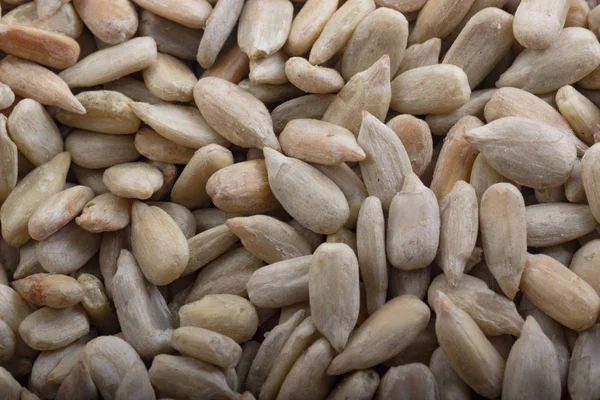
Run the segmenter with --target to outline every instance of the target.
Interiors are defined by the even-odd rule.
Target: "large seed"
[[[204,28],[206,22],[212,11],[211,5],[206,0],[179,0],[175,1],[171,0],[167,1],[157,0],[134,0],[135,3],[144,9],[185,26],[196,29]]]
[[[402,189],[395,195],[390,205],[387,226],[387,255],[390,262],[394,267],[403,270],[410,270],[426,268],[435,259],[438,248],[440,233],[440,210],[434,193],[422,183],[415,174],[410,174],[405,177]]]
[[[328,21],[335,12],[338,6],[339,0],[308,0],[297,14],[293,20],[286,44],[284,46],[285,52],[293,56],[303,56],[309,51],[321,33]]]
[[[527,225],[527,245],[530,247],[542,247],[551,246],[577,239],[595,230],[598,224],[593,215],[589,206],[569,203],[547,203],[531,205],[527,207],[526,219]]]
[[[600,340],[600,325],[594,325],[588,330],[580,334],[576,340],[569,366],[568,393],[574,399],[594,398],[600,394],[600,386],[598,370],[594,367],[599,356],[598,352]]]
[[[156,285],[165,285],[180,277],[187,265],[189,257],[189,249],[186,238],[173,219],[162,209],[136,201],[132,206],[131,240],[133,253],[145,277],[152,283]]]
[[[592,213],[597,221],[600,221],[600,186],[598,184],[600,177],[600,145],[594,145],[587,151],[582,159],[582,168],[581,173],[586,196],[590,206]]]
[[[349,216],[349,205],[340,189],[326,176],[310,165],[299,160],[287,157],[270,148],[264,148],[264,152],[271,189],[277,199],[292,217],[306,227],[315,232],[325,234],[335,233],[345,224]]]
[[[383,375],[375,397],[376,400],[383,400],[391,398],[397,393],[407,393],[406,399],[413,400],[419,399],[424,400],[433,400],[438,399],[438,391],[434,376],[428,367],[420,363],[412,363],[405,365],[391,368]]]
[[[194,74],[185,63],[170,55],[158,53],[156,61],[147,68],[142,71],[144,81],[150,92],[162,100],[169,101],[188,102],[193,100],[193,88],[197,81],[197,79]]]
[[[173,21],[154,14],[146,10],[143,10],[139,22],[139,35],[152,37],[156,42],[158,51],[178,57],[187,60],[195,60],[202,34],[202,31],[184,26]],[[141,99],[134,99],[137,101],[148,101]]]
[[[12,285],[16,292],[27,301],[32,304],[39,306],[46,306],[56,308],[63,308],[73,306],[81,301],[83,297],[83,289],[79,283],[74,279],[68,276],[47,274],[42,273],[40,274],[35,274],[19,280],[13,281]]]
[[[90,328],[88,319],[83,309],[79,306],[57,309],[47,307],[37,310],[24,319],[19,326],[19,333],[24,341],[31,347],[37,350],[54,350],[62,348],[73,342],[88,333]]]
[[[528,231],[524,198],[515,186],[507,183],[500,183],[492,186],[485,192],[481,200],[480,211],[480,226],[485,259],[490,271],[498,282],[508,298],[513,299],[517,292],[526,260]]]
[[[287,39],[291,27],[293,16],[293,4],[288,0],[248,0],[244,5],[240,16],[237,37],[240,48],[247,54],[250,59],[254,59],[267,57],[275,53],[283,47]]]
[[[113,135],[81,130],[73,130],[67,137],[65,143],[66,150],[71,154],[74,164],[84,168],[97,169],[110,167],[120,164],[136,161],[140,156],[139,152],[135,148],[133,135]]]
[[[559,262],[543,254],[533,255],[529,254],[526,266],[522,276],[520,288],[528,299],[547,314],[568,328],[581,331],[587,329],[595,323],[600,309],[600,298],[591,286]]]
[[[420,11],[415,26],[410,34],[409,41],[410,45],[422,43],[431,38],[438,38],[442,39],[449,35],[460,23],[474,2],[474,0],[436,0],[426,2]]]
[[[112,3],[110,7],[106,7],[102,1],[94,0],[75,0],[73,3],[78,15],[82,18],[86,26],[91,30],[93,34],[105,43],[114,44],[118,44],[130,39],[136,33],[138,26],[138,15],[132,3],[128,0],[118,0]]]
[[[206,23],[202,37],[198,46],[196,58],[198,62],[203,68],[208,69],[214,64],[228,37],[234,29],[242,10],[244,2],[240,0],[228,0],[230,1],[217,2]]]
[[[551,45],[557,38],[565,23],[569,9],[569,0],[553,0],[549,1],[531,0],[522,0],[515,13],[514,28],[515,37],[519,43],[526,48],[531,49],[544,49]]]
[[[183,327],[174,330],[170,340],[171,345],[178,351],[184,354],[205,362],[224,368],[235,366],[239,361],[242,355],[242,348],[234,341],[226,336],[202,328],[192,327]]]

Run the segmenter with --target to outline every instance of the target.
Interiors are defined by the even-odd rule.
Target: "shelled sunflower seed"
[[[167,400],[337,400],[600,399],[600,7],[595,0],[75,0],[0,0],[0,398],[8,400]]]

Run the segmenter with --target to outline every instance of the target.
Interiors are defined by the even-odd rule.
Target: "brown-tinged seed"
[[[435,0],[426,2],[420,11],[413,29],[408,40],[409,45],[422,43],[431,38],[438,38],[443,39],[451,33],[458,26],[473,4],[474,0]]]
[[[598,225],[589,206],[581,204],[561,203],[545,203],[532,205],[526,208],[527,237],[527,245],[530,247],[544,247],[551,246],[577,239],[595,230]]]
[[[533,255],[529,254],[526,266],[522,276],[520,288],[528,299],[547,314],[568,328],[581,331],[586,329],[593,325],[597,318],[600,310],[600,298],[591,286],[559,262],[543,254]]]
[[[81,210],[81,215],[76,218],[76,223],[86,231],[95,233],[116,231],[124,228],[130,223],[131,217],[131,211],[132,200],[120,197],[109,192],[89,199]],[[35,239],[39,241],[44,239]]]
[[[83,297],[81,303],[90,320],[90,324],[96,328],[100,332],[104,334],[115,334],[119,329],[119,323],[115,311],[109,301],[106,294],[104,285],[98,277],[87,273],[82,273],[77,280],[83,288]]]
[[[72,4],[70,3],[63,4],[53,15],[48,18],[39,18],[37,14],[37,7],[35,2],[29,2],[15,8],[4,14],[0,20],[1,24],[12,25],[17,25],[30,26],[36,28],[47,30],[52,32],[61,33],[74,39],[80,37],[83,27],[83,22],[76,12]]]
[[[0,209],[0,220],[2,224],[2,237],[10,246],[17,247],[23,245],[30,239],[27,226],[29,219],[37,208],[41,204],[49,197],[62,190],[64,186],[67,172],[70,164],[70,155],[65,152],[57,155],[51,160],[37,168],[20,181],[7,198]]]
[[[285,64],[285,74],[290,82],[295,86],[304,92],[317,94],[336,93],[344,86],[344,78],[334,69],[317,66],[311,64],[305,59],[301,57],[291,57]]]
[[[168,54],[158,53],[156,61],[142,71],[144,81],[150,92],[159,98],[166,101],[188,102],[193,99],[193,88],[197,81],[197,79],[194,74],[185,63]]]
[[[64,308],[58,309],[46,307],[40,309],[32,313],[22,321],[19,327],[19,333],[22,339],[31,347],[38,350],[54,350],[62,348],[80,338],[88,333],[90,328],[88,319],[83,309],[79,306]]]
[[[335,13],[339,3],[339,0],[308,0],[294,18],[284,49],[286,53],[296,57],[305,55],[311,48],[321,33],[331,16]]]
[[[240,16],[237,37],[240,48],[247,54],[250,59],[263,58],[271,55],[275,53],[283,47],[287,39],[291,27],[293,16],[293,4],[288,0],[248,0],[244,5]]]
[[[71,88],[76,87],[85,87],[98,85],[109,82],[143,69],[146,68],[156,61],[157,57],[156,42],[150,37],[138,37],[108,48],[100,50],[88,56],[71,67],[61,72],[59,75]]]
[[[515,13],[514,28],[515,37],[519,44],[528,49],[544,49],[551,45],[557,38],[565,23],[569,8],[570,0],[554,0],[550,1],[530,0],[522,0],[519,5]]]
[[[212,331],[196,327],[184,327],[174,330],[170,339],[171,345],[183,354],[194,358],[198,360],[210,363],[219,367],[226,368],[237,365],[242,355],[242,348],[234,341],[228,337]]]
[[[405,52],[399,67],[396,73],[393,77],[395,77],[406,71],[420,67],[438,64],[441,50],[441,40],[438,38],[431,38],[422,43],[414,44],[408,47]]]
[[[39,273],[12,282],[12,285],[16,292],[28,302],[37,306],[46,306],[54,308],[62,308],[74,306],[82,300],[83,296],[83,289],[79,283],[74,279],[68,276]]]
[[[140,162],[135,163],[127,163],[115,165],[105,170],[103,177],[103,181],[107,188],[114,194],[121,197],[140,199],[147,199],[163,185],[163,175],[158,169],[146,163]]]
[[[388,121],[386,125],[392,129],[400,139],[410,159],[412,168],[417,176],[421,176],[431,161],[433,154],[433,148],[431,132],[426,122],[411,115],[406,114],[397,116]]]
[[[179,310],[179,314],[181,326],[193,326],[200,327],[220,333],[233,339],[238,343],[242,343],[250,339],[256,332],[258,325],[258,317],[254,306],[247,300],[239,296],[228,294],[210,294],[205,296],[201,299],[185,305]]]
[[[119,0],[111,3],[111,7],[106,7],[102,1],[94,0],[74,0],[73,4],[78,14],[94,35],[103,41],[110,44],[118,44],[130,39],[136,33],[138,26],[138,15],[132,3],[128,0]]]
[[[229,35],[231,34],[242,11],[244,4],[244,0],[228,0],[216,4],[207,21],[202,38],[197,49],[196,59],[203,68],[208,69],[213,65],[222,49]]]

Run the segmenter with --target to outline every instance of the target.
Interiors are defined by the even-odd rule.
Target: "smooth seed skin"
[[[571,397],[575,399],[592,398],[600,393],[600,386],[597,379],[598,375],[597,369],[593,367],[594,363],[598,356],[598,349],[597,345],[600,338],[600,325],[594,325],[588,330],[580,334],[575,343],[569,367],[568,392]]]
[[[519,5],[515,13],[515,22],[514,29],[515,37],[520,44],[526,48],[531,49],[543,49],[548,47],[551,43],[555,41],[564,25],[569,9],[570,2],[566,0],[547,1],[527,0],[523,0]],[[535,28],[532,23],[535,19]]]

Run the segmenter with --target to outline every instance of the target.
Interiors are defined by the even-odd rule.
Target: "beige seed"
[[[59,74],[60,77],[71,87],[87,87],[101,84],[112,81],[148,67],[157,60],[156,43],[151,37],[138,37],[108,48],[95,52]]]
[[[440,211],[437,200],[433,192],[424,185],[415,174],[410,174],[405,177],[401,190],[394,196],[389,209],[389,215],[387,223],[387,255],[390,262],[394,267],[403,270],[423,269],[433,262],[437,252],[440,235]]]
[[[438,38],[431,38],[422,43],[414,44],[408,47],[405,52],[399,67],[394,77],[395,77],[408,70],[426,66],[438,64],[441,50],[441,40]]]
[[[229,143],[209,126],[198,110],[192,107],[183,106],[171,104],[151,104],[136,102],[130,104],[131,109],[140,119],[154,129],[158,133],[168,139],[180,145],[196,149],[211,144],[216,144],[227,146]]]
[[[211,330],[229,337],[239,343],[247,342],[256,332],[258,325],[258,317],[254,306],[247,300],[241,297],[229,294],[211,294],[205,296],[201,299],[185,305],[179,310],[180,323],[182,327],[189,326],[193,326],[200,327]]]
[[[514,29],[515,37],[519,43],[526,48],[531,49],[544,49],[551,45],[557,38],[565,23],[569,9],[569,0],[563,0],[543,1],[535,0],[522,0],[519,5],[515,13]]]
[[[430,317],[430,310],[423,302],[410,294],[392,299],[386,303],[363,323],[351,337],[346,347],[332,362],[326,371],[330,374],[340,375],[353,370],[369,368],[389,359],[394,355],[410,345],[426,327]],[[370,349],[366,353],[365,349]]]
[[[408,43],[411,45],[424,42],[429,39],[434,38],[438,38],[443,39],[451,33],[460,23],[472,5],[475,0],[434,0],[425,4],[419,13],[416,23],[409,37]]]
[[[566,199],[570,202],[583,204],[587,202],[583,181],[582,172],[582,163],[580,159],[577,159],[574,165],[573,171],[564,186]]]
[[[479,223],[477,198],[473,187],[464,181],[458,181],[447,195],[440,199],[439,205],[440,213],[440,233],[439,248],[436,262],[440,266],[452,287],[456,287],[461,280],[467,262],[472,253],[476,243]]]
[[[440,275],[432,281],[428,291],[428,301],[434,311],[439,312],[440,304],[442,300],[441,293],[448,297],[458,307],[468,314],[485,334],[491,336],[506,334],[518,336],[522,328],[524,321],[517,311],[515,304],[503,296],[495,293],[483,281],[466,274],[457,286],[452,287],[444,275]]]
[[[100,279],[90,274],[84,273],[79,276],[77,280],[83,288],[84,292],[83,298],[81,303],[89,318],[91,325],[95,327],[100,332],[104,334],[115,334],[119,329],[119,323],[115,311],[109,301],[106,294],[104,285]]]
[[[139,22],[139,35],[152,37],[156,42],[158,51],[178,57],[187,60],[196,60],[196,55],[202,35],[202,31],[184,26],[180,24],[152,13],[146,10],[142,10]],[[147,100],[135,99],[138,101],[145,101]]]
[[[479,12],[473,16],[465,26],[444,57],[443,64],[450,64],[455,65],[463,69],[468,78],[470,87],[475,88],[493,69],[508,51],[514,39],[513,32],[513,16],[497,8],[491,7]]]
[[[415,114],[444,113],[454,111],[468,102],[471,92],[469,88],[468,78],[464,71],[458,67],[449,64],[445,65],[434,65],[412,69],[403,73],[394,79],[391,84],[392,92],[390,107],[397,112]]]
[[[245,248],[252,254],[270,264],[288,259],[299,257],[306,255],[310,255],[311,251],[310,243],[298,232],[290,226],[272,217],[264,215],[256,215],[249,217],[241,217],[229,219],[226,224],[230,231],[239,237]]]
[[[64,35],[32,27],[17,25],[2,25],[0,27],[0,49],[9,54],[18,57],[38,63],[51,68],[62,69],[67,68],[75,64],[79,56],[79,44],[73,39]]]
[[[337,95],[325,112],[323,116],[323,121],[333,123],[344,127],[351,131],[357,136],[359,132],[361,124],[363,111],[367,111],[381,121],[385,120],[390,103],[391,96],[390,77],[390,60],[389,56],[385,55],[370,67],[364,71],[356,74],[351,78]],[[358,1],[372,1],[370,0],[355,0]]]
[[[309,399],[324,398],[333,386],[335,382],[335,377],[326,374],[327,367],[335,355],[335,351],[326,338],[321,338],[316,341],[302,354],[298,358],[289,372],[281,386],[277,399],[288,399],[293,397],[300,399]]]
[[[82,300],[83,296],[83,290],[80,284],[73,278],[66,276],[41,273],[32,275],[12,282],[12,286],[18,294],[30,303],[39,306],[46,306],[56,308],[62,308],[74,306]]]
[[[424,299],[431,280],[431,266],[426,267],[426,268],[414,270],[400,270],[396,268],[389,268],[389,276],[388,297],[393,298],[405,295],[412,295],[422,300]]]
[[[194,149],[180,145],[160,135],[151,128],[142,128],[136,133],[134,144],[137,151],[148,159],[161,162],[179,164],[188,164],[194,153]]]
[[[291,27],[293,16],[293,4],[288,0],[268,0],[264,1],[252,0],[248,0],[244,5],[240,16],[237,37],[239,46],[248,56],[251,59],[263,58],[274,54],[283,47],[287,39]]]
[[[450,364],[448,358],[441,347],[438,347],[431,356],[429,367],[437,383],[438,391],[443,398],[450,400],[454,399],[458,400],[463,399],[467,400],[471,398],[471,390],[467,384],[455,373]]]
[[[193,357],[201,361],[207,362],[220,367],[225,368],[231,367],[237,365],[242,355],[242,348],[231,339],[223,335],[202,328],[192,327],[183,327],[174,330],[170,340],[172,346],[183,354]]]
[[[164,202],[156,201],[146,203],[149,205],[159,207],[169,215],[179,227],[187,239],[191,238],[196,232],[195,219],[191,211],[185,207],[175,203],[163,201]]]
[[[0,367],[0,389],[7,400],[20,400],[21,385],[11,374],[11,373],[4,368]]]
[[[386,54],[390,56],[390,75],[394,77],[405,54],[408,32],[408,23],[402,13],[388,8],[382,8],[371,13],[360,22],[348,42],[341,61],[341,69],[343,77],[348,80],[354,75],[367,69],[381,57]]]
[[[310,51],[309,60],[311,64],[316,65],[324,63],[333,57],[338,51],[342,50],[349,40],[352,34],[359,24],[371,11],[375,10],[375,3],[371,0],[349,0],[340,7],[329,19],[320,34],[318,38],[314,43]]]
[[[154,104],[162,103],[163,101],[151,93],[143,82],[128,77],[124,77],[104,84],[104,89],[121,93],[133,100],[139,102],[144,102]]]
[[[19,333],[24,341],[31,347],[38,350],[54,350],[59,349],[73,342],[88,333],[90,328],[88,319],[83,309],[79,306],[57,309],[47,307],[37,310],[24,319],[19,326]]]
[[[0,160],[2,160],[0,163],[0,204],[3,204],[17,184],[18,164],[17,154],[18,152],[17,147],[8,135],[7,128],[7,120],[5,116],[0,115]]]
[[[225,212],[246,215],[261,213],[271,211],[278,207],[279,204],[273,194],[269,186],[267,168],[264,160],[253,160],[233,164],[225,167],[215,172],[208,180],[206,184],[206,192],[210,197],[217,208]]]
[[[353,250],[356,255],[357,253],[357,241],[356,234],[352,231],[345,228],[341,228],[341,229],[333,234],[327,235],[325,242],[328,243],[342,243],[348,245]]]
[[[163,185],[163,175],[158,169],[146,163],[140,162],[136,163],[126,163],[113,166],[109,168],[104,172],[103,181],[107,188],[115,195],[126,198],[147,199]]]
[[[598,292],[600,292],[600,278],[597,274],[597,268],[595,268],[597,262],[597,258],[600,254],[599,252],[600,248],[600,241],[596,239],[585,244],[574,254],[569,267],[572,271],[584,280]]]
[[[76,218],[76,223],[86,231],[95,233],[116,231],[124,228],[130,223],[131,217],[131,211],[132,200],[120,197],[109,192],[100,195],[94,198],[90,197],[84,206],[81,210],[81,215]]]
[[[267,105],[283,102],[294,98],[304,94],[300,89],[290,83],[278,85],[253,83],[249,79],[245,79],[238,83],[238,87],[249,93],[261,102]]]
[[[531,392],[546,398],[557,400],[561,398],[561,384],[557,354],[552,342],[544,333],[534,317],[528,316],[524,326],[521,335],[513,346],[507,359],[502,395],[503,399],[526,399]]]
[[[470,19],[476,14],[482,10],[486,8],[493,7],[501,9],[507,4],[507,0],[475,0],[461,21],[452,32],[445,40],[444,46],[448,45],[449,47],[453,43],[462,31]],[[514,15],[514,10],[508,10],[509,13]]]
[[[376,400],[383,400],[393,397],[395,393],[405,393],[409,394],[406,399],[416,399],[431,400],[438,399],[438,391],[434,376],[428,367],[420,363],[412,363],[405,365],[391,368],[383,375],[375,397]]]
[[[431,132],[426,122],[411,115],[406,114],[397,116],[388,121],[386,125],[392,129],[400,139],[405,148],[410,160],[413,171],[419,176],[423,174],[426,168],[431,161],[433,154],[433,148]]]
[[[0,361],[4,362],[12,359],[15,354],[16,346],[16,339],[15,334],[12,330],[10,326],[6,323],[0,319],[0,331],[1,335],[0,344]]]
[[[269,332],[258,351],[248,373],[247,380],[245,388],[255,396],[259,396],[260,390],[267,378],[275,360],[283,347],[294,331],[304,319],[305,310],[300,310],[295,313],[284,323],[279,324]]]
[[[341,244],[324,243],[315,251],[309,271],[309,296],[311,308],[311,314],[318,329],[332,344],[339,352],[344,348],[349,336],[357,321],[359,309],[359,274],[358,261],[355,254],[349,246]],[[335,297],[330,296],[331,292],[336,293]],[[335,315],[335,320],[331,317]]]
[[[206,22],[212,10],[212,8],[208,2],[204,0],[198,1],[187,0],[179,1],[169,1],[167,2],[155,0],[133,0],[137,5],[153,13],[188,27],[197,29],[204,28]]]
[[[199,108],[209,125],[224,137],[233,143],[242,147],[272,147],[276,149],[281,148],[273,132],[272,122],[267,109],[259,100],[244,90],[231,83],[219,78],[203,78],[196,85],[194,89],[194,97]],[[289,0],[276,0],[280,2]]]
[[[551,188],[563,184],[571,173],[576,157],[575,145],[566,137],[562,131],[551,126],[534,121],[518,117],[506,117],[494,121],[482,127],[470,130],[464,136],[467,141],[483,153],[486,159],[493,168],[506,177],[520,184],[537,189]],[[514,146],[519,142],[528,144],[525,146]],[[536,160],[535,165],[528,160]]]
[[[23,99],[16,104],[7,121],[8,132],[11,138],[17,146],[19,150],[33,165],[38,166],[43,164],[49,161],[58,154],[63,151],[64,146],[63,141],[58,128],[50,115],[41,104],[34,100],[30,99]]]
[[[597,67],[595,70],[578,82],[577,83],[581,88],[588,89],[592,89],[594,90],[600,87],[600,81],[599,83],[600,77],[600,71]]]
[[[234,400],[239,398],[238,394],[234,392],[228,387],[226,379],[221,369],[208,363],[190,358],[186,357],[161,354],[154,358],[149,374],[152,385],[165,396],[169,396],[175,398],[217,398],[225,400]]]
[[[298,119],[321,119],[325,111],[334,98],[334,95],[306,95],[288,101],[281,104],[273,109],[271,116],[275,133],[279,134],[291,120]]]
[[[306,227],[315,232],[323,234],[335,233],[345,224],[349,217],[349,205],[342,192],[333,181],[313,167],[297,159],[289,158],[270,148],[265,148],[264,152],[271,190],[277,199],[291,216]]]
[[[190,102],[193,98],[193,89],[197,79],[193,73],[186,64],[174,57],[167,54],[158,53],[156,61],[151,65],[142,71],[144,81],[151,93],[163,100],[167,101]]]
[[[366,154],[366,158],[359,163],[363,179],[369,195],[378,197],[382,203],[384,211],[388,210],[393,197],[402,188],[406,176],[411,173],[411,167],[408,155],[402,143],[393,130],[382,123],[374,116],[364,111],[363,118],[358,139],[358,143]]]
[[[76,40],[82,33],[83,23],[72,4],[70,3],[63,4],[53,15],[46,18],[40,18],[37,14],[37,5],[33,2],[28,2],[11,10],[2,16],[0,23],[8,25],[18,25],[29,26],[54,32],[61,33]]]
[[[227,251],[239,239],[229,229],[224,223],[202,232],[188,239],[188,244],[190,251],[190,258],[183,274],[187,275],[194,272],[203,267]]]
[[[201,66],[206,69],[210,68],[216,60],[218,55],[229,36],[235,27],[237,21],[240,16],[244,2],[239,0],[229,0],[216,4],[207,21],[199,46],[197,46],[197,54],[196,59]]]
[[[572,399],[592,398],[600,394],[600,385],[597,378],[597,372],[593,366],[598,357],[598,345],[600,329],[600,325],[594,325],[588,330],[580,334],[575,343],[569,367],[568,392]]]
[[[543,254],[528,255],[527,263],[521,281],[520,288],[528,299],[551,317],[570,329],[579,330],[584,330],[593,325],[597,318],[600,310],[600,299],[592,287],[566,267],[550,257]]]
[[[19,248],[17,254],[19,258],[17,267],[13,274],[13,279],[21,279],[33,274],[42,273],[46,272],[39,263],[37,259],[36,252],[37,242],[32,240],[28,242]]]
[[[317,94],[336,93],[344,86],[344,80],[338,71],[333,69],[324,67],[314,66],[305,59],[301,57],[291,57],[285,64],[285,74],[290,82],[295,86],[304,92]]]
[[[131,237],[132,251],[145,277],[152,283],[156,285],[165,285],[180,277],[188,263],[189,255],[189,248],[185,236],[172,218],[163,210],[154,206],[149,206],[141,202],[135,201],[132,208]]]
[[[442,293],[440,297],[440,302],[437,309],[436,332],[439,342],[453,369],[472,389],[483,396],[493,398],[497,397],[501,394],[505,362],[470,316],[459,308],[446,296]]]
[[[186,304],[201,299],[206,295],[215,294],[229,294],[244,297],[248,296],[246,288],[248,281],[254,272],[264,266],[264,263],[259,259],[255,257],[243,248],[236,248],[225,253],[206,265],[199,273],[193,286],[185,298]]]
[[[491,167],[485,158],[483,154],[479,153],[475,159],[473,165],[469,182],[472,185],[476,192],[478,202],[480,202],[483,195],[487,189],[493,185],[504,182],[509,182],[509,180],[502,176]]]
[[[578,138],[588,145],[594,145],[594,126],[600,123],[600,110],[593,103],[571,86],[564,86],[557,91],[556,96],[556,102],[559,110],[573,129]]]
[[[140,157],[140,153],[134,148],[134,135],[116,135],[97,133],[89,131],[79,130],[73,130],[67,137],[65,143],[65,148],[71,155],[74,163],[81,167],[95,169],[111,167],[123,163],[131,162],[136,160]]]
[[[149,378],[148,372],[145,366],[137,366],[137,365],[129,370],[124,377],[115,395],[115,400],[123,400],[127,399],[136,400],[140,400],[149,399],[154,400],[156,395]]]
[[[354,371],[344,376],[336,385],[327,398],[329,400],[342,400],[352,398],[358,400],[363,400],[370,399],[374,396],[380,381],[379,375],[372,369],[364,369],[366,370]]]
[[[56,119],[63,124],[77,128],[89,130],[102,133],[113,134],[126,134],[135,133],[138,129],[140,124],[140,120],[132,111],[129,106],[132,100],[118,92],[112,91],[100,91],[81,92],[76,97],[86,109],[86,115],[81,115],[60,109],[56,114]]]
[[[15,96],[13,92],[9,86],[4,84],[0,82],[0,110],[4,110],[7,109],[12,106],[15,100]]]
[[[85,24],[96,37],[109,44],[118,44],[130,39],[136,33],[138,26],[138,18],[137,13],[132,3],[127,0],[121,0],[111,3],[111,7],[106,7],[102,1],[94,0],[75,0],[73,3],[78,15],[82,18]]]
[[[259,84],[284,84],[289,82],[288,78],[286,75],[285,68],[286,62],[290,57],[280,50],[276,53],[268,57],[260,59],[255,59],[250,61],[250,71],[249,78],[252,83]]]
[[[49,197],[60,191],[64,187],[66,176],[70,163],[70,157],[68,153],[60,153],[51,160],[37,168],[22,179],[10,194],[0,209],[0,220],[2,224],[2,236],[9,245],[16,247],[23,245],[29,240],[28,225],[29,219],[37,208],[41,204]]]
[[[484,120],[484,108],[498,89],[483,89],[481,90],[473,91],[469,101],[454,111],[443,114],[431,114],[426,117],[426,122],[434,135],[446,135],[459,120],[466,116],[474,116],[481,120]]]
[[[51,16],[59,9],[62,4],[68,2],[65,0],[35,0],[37,8],[37,12],[40,19],[45,19]]]
[[[527,239],[527,245],[530,247],[543,247],[555,245],[579,238],[595,230],[598,225],[589,206],[569,203],[547,203],[533,205],[526,207]]]
[[[523,270],[525,266],[529,231],[527,224],[526,211],[524,200],[518,189],[509,183],[500,183],[492,186],[485,192],[481,200],[480,209],[480,226],[486,263],[508,298],[513,299],[517,293]]]
[[[563,29],[556,40],[548,47],[542,51],[531,49],[527,49],[520,53],[511,66],[499,79],[496,83],[496,87],[505,87],[509,86],[523,89],[535,94],[547,93],[556,90],[565,85],[573,84],[591,73],[600,64],[600,45],[594,34],[583,28],[574,27]]]
[[[336,11],[339,1],[337,0],[308,0],[294,18],[291,27],[284,49],[286,53],[297,57],[305,55],[311,48],[321,33],[330,18]]]
[[[600,174],[600,171],[597,160],[600,156],[600,145],[594,145],[587,151],[582,159],[582,178],[586,196],[589,203],[592,213],[597,221],[600,220],[600,186],[597,185],[597,178]]]
[[[30,98],[37,101],[42,104],[60,107],[66,110],[81,114],[85,114],[85,109],[70,91],[66,83],[58,76],[49,70],[32,62],[12,56],[6,56],[0,63],[0,75],[2,75],[2,81],[11,88],[16,95],[26,98]]]
[[[239,83],[249,72],[249,58],[239,47],[237,43],[235,43],[228,50],[223,51],[211,68],[207,69],[202,76],[202,78],[213,77],[226,80],[235,84]]]

